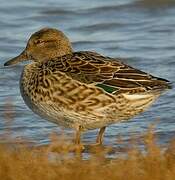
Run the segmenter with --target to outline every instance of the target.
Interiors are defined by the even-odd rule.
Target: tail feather
[[[137,109],[141,109],[143,110],[149,107],[160,95],[160,93],[151,93],[147,94],[146,93],[142,94],[123,94],[124,98],[126,98],[129,102],[129,104],[133,107],[131,108]]]
[[[154,90],[155,89],[164,90],[168,89],[172,89],[173,86],[171,82],[165,79],[157,77],[153,77],[155,78],[154,82],[155,82],[158,84],[154,86],[153,89]]]

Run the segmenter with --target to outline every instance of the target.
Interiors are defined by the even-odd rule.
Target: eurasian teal
[[[96,141],[98,145],[102,143],[105,127],[111,124],[119,122],[122,120],[127,120],[142,112],[154,102],[160,95],[163,92],[171,87],[169,81],[156,77],[127,65],[116,58],[106,57],[95,52],[86,51],[74,52],[68,38],[60,30],[49,28],[44,28],[32,35],[28,41],[27,45],[23,52],[18,56],[10,60],[3,65],[7,66],[28,60],[32,60],[30,64],[24,66],[23,74],[21,75],[20,86],[22,96],[26,104],[36,113],[42,117],[59,125],[62,126],[76,129],[76,136],[75,141],[78,145],[80,142],[80,132],[86,130],[101,128]]]

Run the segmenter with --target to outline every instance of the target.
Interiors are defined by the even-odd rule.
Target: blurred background
[[[50,0],[46,1],[40,0],[29,0],[31,1],[15,0],[11,1],[0,0],[0,136],[8,129],[10,129],[12,136],[17,139],[24,138],[28,139],[40,145],[49,143],[48,135],[52,132],[61,132],[62,130],[54,124],[42,119],[31,111],[24,103],[20,95],[19,86],[19,80],[21,72],[23,68],[22,64],[12,67],[3,68],[4,61],[17,55],[22,51],[26,44],[27,40],[32,33],[44,27],[53,27],[62,30],[71,40],[76,51],[83,50],[91,50],[96,51],[104,55],[123,58],[125,62],[130,65],[152,74],[169,80],[174,83],[175,81],[175,0],[99,0]],[[138,135],[140,138],[148,128],[151,123],[157,122],[155,132],[158,138],[158,143],[165,145],[175,137],[175,92],[173,88],[160,97],[158,101],[147,111],[127,122],[122,122],[108,127],[105,136],[105,144],[115,146],[119,146],[116,140],[116,136],[121,136],[123,140],[127,143],[133,135]],[[86,132],[84,136],[84,141],[90,142],[95,141],[97,130]],[[13,114],[13,121],[8,124],[5,120],[8,113]],[[65,129],[66,134],[73,133],[73,130]],[[7,140],[0,137],[1,143]],[[8,105],[10,101],[14,106]]]

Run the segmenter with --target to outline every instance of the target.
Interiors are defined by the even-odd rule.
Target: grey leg
[[[80,145],[81,139],[81,131],[79,127],[76,131],[75,138],[75,143],[76,145]]]
[[[105,126],[101,128],[100,129],[100,130],[97,137],[96,142],[97,144],[101,145],[103,142],[103,138],[106,127]]]
[[[74,150],[77,154],[78,152],[78,155],[82,153],[81,152],[85,149],[83,145],[81,143],[81,133],[82,129],[81,126],[79,126],[76,131],[75,138],[75,143]]]

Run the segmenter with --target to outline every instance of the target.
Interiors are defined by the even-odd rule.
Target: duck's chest
[[[34,68],[30,65],[26,65],[28,66],[25,66],[21,75],[20,80],[20,89],[21,95],[25,103],[31,110],[40,115],[41,113],[41,111],[39,107],[39,103],[38,94],[36,90],[37,89],[38,79],[38,75],[37,69]]]
[[[29,108],[35,113],[44,118],[54,122],[59,118],[62,116],[61,109],[57,108],[56,112],[52,107],[53,101],[51,101],[51,97],[50,88],[51,88],[48,81],[47,81],[45,77],[47,73],[45,69],[41,69],[36,65],[28,65],[26,66],[25,66],[23,71],[21,75],[20,82],[20,91],[24,101]]]
[[[77,82],[72,82],[71,78],[65,75],[64,73],[60,72],[49,74],[46,69],[43,69],[35,68],[32,66],[27,65],[24,69],[21,77],[20,84],[20,88],[21,94],[26,104],[32,111],[40,116],[45,119],[63,126],[68,127],[74,127],[80,120],[86,118],[79,113],[75,113],[74,110],[75,99],[78,98],[77,93],[79,88],[82,89]],[[72,94],[69,93],[76,88],[77,88],[74,94],[77,96],[71,99]],[[74,112],[74,115],[71,113]]]
[[[36,65],[30,64],[25,66],[21,75],[20,82],[20,91],[23,98],[26,104],[32,109],[33,109],[33,106],[39,102],[39,97],[38,88],[40,77],[39,79],[40,74],[39,70]]]

